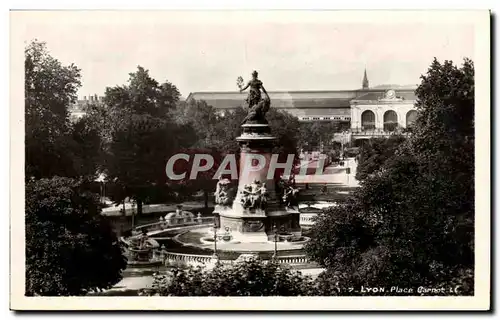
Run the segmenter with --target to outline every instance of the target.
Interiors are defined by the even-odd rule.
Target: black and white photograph
[[[490,309],[490,12],[486,10],[354,11],[168,11],[62,11],[12,10],[10,14],[11,90],[10,300],[12,310],[486,310]]]

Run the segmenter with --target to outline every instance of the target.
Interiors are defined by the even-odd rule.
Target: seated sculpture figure
[[[259,191],[260,191],[260,208],[264,210],[267,204],[269,193],[268,195],[267,189],[264,182],[261,187]]]
[[[283,201],[285,205],[285,206],[289,207],[298,205],[297,201],[297,197],[299,190],[290,186],[288,186],[285,190],[283,197]]]
[[[251,207],[251,197],[250,199],[251,193],[251,187],[250,185],[246,185],[242,188],[244,189],[240,191],[241,196],[241,200],[240,201],[244,208],[248,208]]]
[[[240,201],[244,208],[251,209],[259,208],[264,209],[267,203],[268,193],[266,188],[265,183],[261,183],[260,181],[254,181],[252,184],[243,186],[245,187],[240,192]]]
[[[250,197],[251,201],[250,200],[251,206],[252,208],[256,208],[260,201],[260,193],[259,195],[260,187],[260,181],[254,181],[251,185],[251,193]]]
[[[299,191],[299,189],[295,187],[295,183],[294,178],[290,179],[286,182],[282,177],[276,181],[276,191],[280,199],[285,206],[290,207],[298,205],[297,199]]]
[[[230,194],[230,185],[231,181],[228,179],[220,179],[217,184],[215,194],[215,201],[217,204],[224,205],[230,205],[232,201],[232,197]]]

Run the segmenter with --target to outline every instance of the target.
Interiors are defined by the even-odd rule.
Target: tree
[[[96,130],[99,134],[102,145],[103,151],[108,151],[109,145],[112,140],[113,133],[122,122],[124,115],[120,113],[117,109],[110,107],[102,103],[88,103],[84,108],[85,114],[84,118],[85,118],[88,125],[91,129]]]
[[[393,156],[399,146],[404,140],[404,136],[398,135],[392,135],[388,138],[371,138],[368,143],[364,144],[361,151],[357,168],[356,178],[359,182],[365,180],[369,175],[373,174],[383,166],[386,160]]]
[[[165,171],[166,162],[173,154],[182,150],[184,141],[182,137],[187,135],[187,128],[180,128],[175,124],[165,120],[147,115],[141,115],[133,114],[128,121],[122,123],[114,133],[110,148],[110,154],[106,162],[106,166],[109,180],[114,181],[123,186],[124,192],[119,194],[123,197],[132,196],[137,202],[138,215],[142,214],[142,205],[153,188],[165,188],[168,181]],[[113,199],[118,202],[124,199]]]
[[[103,145],[100,130],[91,124],[92,118],[85,116],[72,125],[71,130],[71,137],[73,142],[72,149],[67,151],[72,152],[73,158],[73,167],[77,176],[82,177],[87,177],[92,181],[96,179],[98,173],[102,167],[103,153]]]
[[[126,266],[126,261],[117,238],[107,220],[100,216],[100,209],[97,196],[84,191],[86,186],[71,178],[54,177],[50,179],[44,179],[29,181],[26,186],[26,295],[58,296],[83,295],[92,290],[104,289],[109,288],[121,280],[121,272]]]
[[[174,85],[167,81],[161,85],[149,75],[149,71],[138,65],[136,73],[129,73],[129,78],[128,85],[122,86],[111,87],[106,88],[104,100],[105,104],[110,107],[128,114],[146,114],[164,119],[169,117],[169,111],[173,110],[180,99],[180,94],[178,90]]]
[[[200,267],[190,267],[182,269],[175,268],[166,274],[156,274],[152,290],[145,290],[144,295],[174,296],[292,296],[311,295],[314,290],[312,290],[314,284],[311,278],[303,276],[297,271],[293,271],[288,268],[275,263],[264,263],[258,260],[251,260],[228,266],[217,264],[211,271]]]
[[[277,141],[273,150],[273,154],[278,154],[278,161],[282,163],[286,162],[289,154],[294,154],[294,167],[300,162],[298,154],[298,136],[297,129],[300,124],[297,117],[293,116],[289,113],[271,108],[266,115],[268,121],[273,135],[277,137]],[[275,178],[277,178],[284,173],[284,169],[278,169],[275,174]]]
[[[168,186],[178,194],[183,195],[180,199],[184,200],[199,191],[203,191],[204,208],[208,209],[209,195],[215,191],[218,179],[215,175],[222,160],[221,152],[213,148],[187,148],[179,150],[179,153],[186,154],[188,155],[189,159],[188,161],[181,160],[175,162],[173,170],[175,174],[181,174],[185,173],[185,177],[183,179],[174,181],[170,180],[167,182]],[[198,172],[195,178],[191,180],[191,173],[195,164],[196,155],[207,155],[212,158],[214,162],[212,167],[205,171]],[[207,166],[207,160],[201,159],[199,165],[197,162],[196,165],[203,166]]]
[[[232,154],[238,154],[239,148],[236,138],[241,132],[241,121],[245,118],[246,114],[243,108],[239,108],[222,116],[217,114],[215,108],[209,105],[203,100],[198,101],[194,99],[190,99],[189,101],[180,103],[176,111],[175,116],[178,123],[182,125],[189,124],[193,128],[196,133],[196,143],[191,147],[196,148],[214,149],[219,150],[221,155]]]
[[[341,132],[343,128],[343,124],[336,122],[303,122],[299,124],[298,145],[303,148],[309,151],[315,150],[316,148],[318,151],[321,146],[331,146],[336,133]]]
[[[179,103],[179,107],[175,111],[175,117],[178,124],[185,125],[190,125],[196,133],[196,141],[193,147],[196,148],[208,148],[215,147],[218,143],[220,138],[217,131],[217,123],[224,120],[218,116],[214,108],[202,100],[200,101],[192,99],[188,101]]]
[[[80,84],[80,71],[75,65],[63,66],[61,62],[51,56],[48,51],[45,43],[34,40],[25,49],[25,80],[26,160],[26,178],[50,177],[54,175],[74,176],[71,154],[67,152],[71,144],[68,110],[68,106],[76,101],[76,94]]]
[[[167,181],[165,166],[169,157],[183,148],[192,145],[196,138],[195,133],[189,125],[179,125],[172,120],[172,114],[180,96],[176,87],[167,81],[161,85],[154,79],[149,76],[149,71],[139,66],[135,73],[131,73],[128,84],[106,89],[104,101],[106,105],[106,110],[93,109],[96,122],[102,122],[102,116],[109,125],[110,131],[101,135],[109,139],[105,164],[108,180],[114,181],[124,192],[115,193],[115,201],[123,201],[127,196],[134,198],[137,202],[138,215],[142,214],[142,204],[155,189],[165,190]]]
[[[312,231],[314,235],[306,246],[306,250],[313,260],[328,268],[330,273],[338,275],[345,285],[387,285],[405,287],[452,285],[459,283],[462,287],[459,294],[473,294],[474,242],[474,132],[473,114],[474,106],[474,70],[472,61],[466,59],[460,69],[447,60],[442,64],[434,60],[416,92],[418,117],[410,137],[399,146],[394,155],[386,160],[381,168],[366,178],[349,203],[329,210],[320,215]]]

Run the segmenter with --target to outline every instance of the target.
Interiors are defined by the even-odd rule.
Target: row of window
[[[304,120],[350,120],[350,117],[302,117],[299,119]]]
[[[384,131],[394,131],[398,126],[398,116],[396,112],[392,110],[389,110],[384,113],[383,119],[384,123]],[[361,118],[361,127],[367,130],[371,130],[375,129],[375,114],[372,110],[367,110],[362,113]],[[409,110],[406,115],[406,127],[410,127],[415,121],[417,116],[417,110]]]

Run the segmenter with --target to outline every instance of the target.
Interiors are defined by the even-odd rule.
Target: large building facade
[[[307,122],[322,121],[330,121],[339,122],[342,128],[348,128],[347,132],[343,132],[343,139],[353,141],[379,136],[387,136],[400,129],[408,127],[415,121],[416,115],[415,105],[416,101],[415,92],[416,87],[384,86],[370,88],[367,76],[365,71],[361,89],[336,91],[274,91],[268,92],[271,99],[272,108],[283,110],[297,117],[301,121]],[[192,92],[187,99],[203,100],[208,104],[213,106],[222,115],[243,105],[246,94],[237,92]]]

